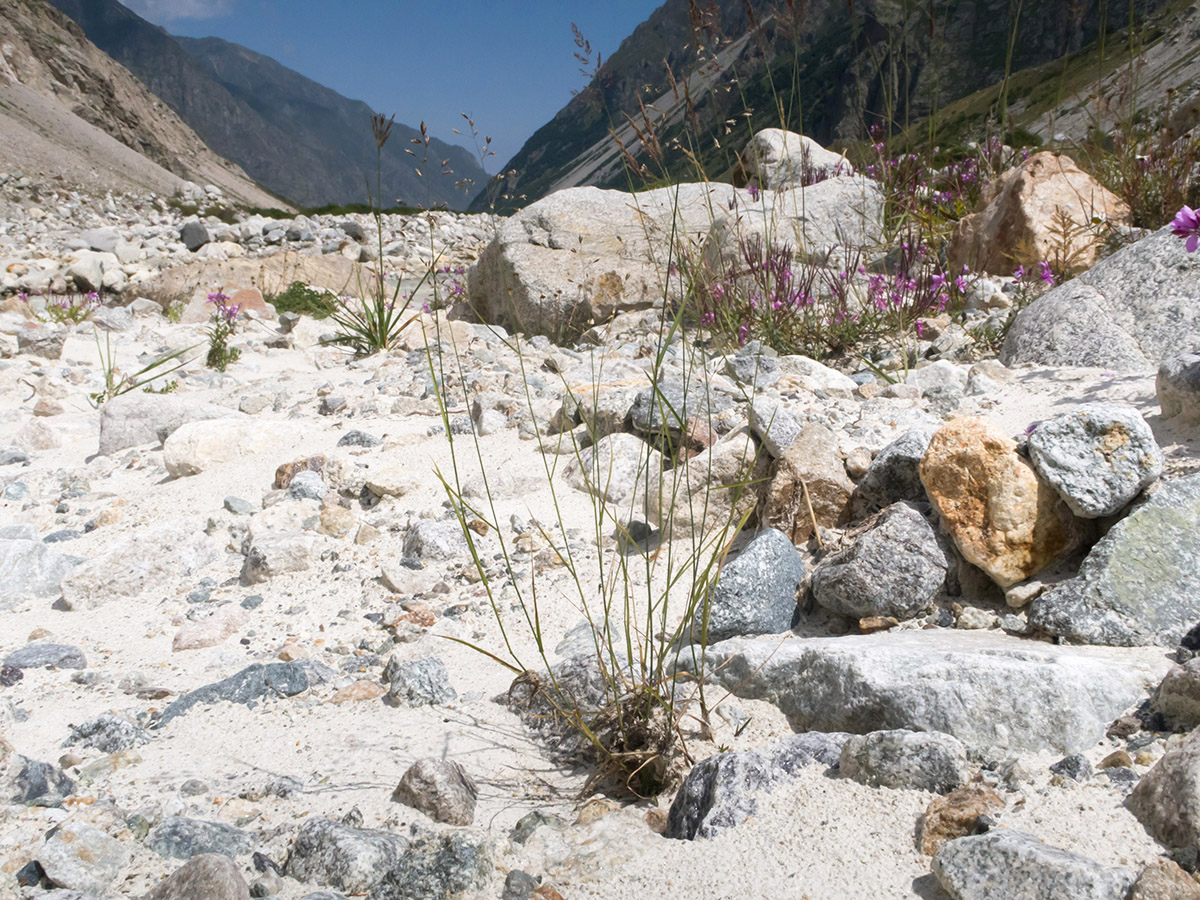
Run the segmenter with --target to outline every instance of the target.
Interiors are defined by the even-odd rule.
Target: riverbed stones
[[[1171,851],[1179,852],[1194,860],[1200,851],[1200,732],[1193,732],[1180,745],[1169,751],[1140,779],[1124,803],[1150,835]]]
[[[409,840],[400,834],[382,830],[356,828],[320,817],[311,817],[303,823],[290,849],[284,868],[286,874],[298,880],[333,888],[349,894],[364,894],[375,888],[409,848]]]
[[[920,478],[920,464],[936,429],[929,427],[907,431],[880,450],[854,490],[854,512],[863,515],[902,501],[926,501],[925,490]]]
[[[0,539],[0,609],[7,609],[18,603],[30,600],[52,598],[58,595],[61,581],[79,562],[78,558],[66,555],[37,539],[32,535],[16,539]]]
[[[1173,647],[1200,618],[1200,537],[1195,524],[1200,520],[1200,474],[1160,482],[1155,491],[1112,528],[1091,550],[1076,576],[1039,595],[1030,606],[1029,623],[1047,633],[1074,642],[1118,646],[1155,645]]]
[[[945,794],[965,783],[970,777],[966,748],[952,736],[935,732],[922,733],[903,730],[891,730],[851,736],[843,747],[840,758],[840,775],[873,787],[904,788]]]
[[[851,175],[855,171],[844,155],[827,150],[816,141],[804,135],[776,128],[764,128],[755,133],[740,155],[740,175],[759,188],[773,191],[802,187],[837,174]]]
[[[845,734],[809,732],[795,735],[777,743],[755,750],[720,753],[703,760],[694,766],[677,793],[669,811],[665,837],[686,840],[711,838],[723,831],[737,826],[757,812],[758,797],[793,779],[805,766],[818,765],[828,768],[837,764],[843,747],[849,737]]]
[[[953,421],[934,434],[920,465],[920,476],[926,492],[960,553],[966,560],[984,571],[1003,588],[1032,576],[1077,544],[1080,534],[1071,512],[1050,486],[1041,482],[1030,464],[1017,453],[1017,444],[984,418],[966,417]]]
[[[1156,379],[1156,391],[1163,417],[1170,418],[1181,416],[1188,422],[1200,423],[1200,353],[1189,352],[1166,358],[1160,365]]]
[[[812,592],[818,603],[835,613],[857,619],[874,616],[906,620],[922,615],[931,609],[953,563],[951,556],[924,515],[911,503],[895,503],[868,522],[857,535],[851,535],[849,546],[826,557],[815,569],[812,578]]]
[[[1195,288],[1200,278],[1200,260],[1186,248],[1167,226],[1104,259],[1078,277],[1047,292],[1018,314],[1001,348],[1001,361],[1008,365],[1089,366],[1124,373],[1153,371],[1162,361],[1186,353],[1195,353],[1200,343],[1200,295]]]
[[[124,844],[95,827],[80,821],[67,821],[52,834],[38,852],[38,860],[46,874],[46,878],[55,886],[87,895],[104,895],[114,882],[121,870],[129,862],[129,854]]]
[[[232,410],[197,398],[173,394],[151,394],[135,391],[118,396],[106,402],[101,409],[100,422],[99,455],[108,456],[128,448],[162,443],[182,425],[193,422],[227,418],[236,414]]]
[[[1160,659],[1142,653],[1049,645],[982,631],[926,631],[909,630],[829,638],[736,638],[710,646],[706,652],[707,668],[714,681],[742,698],[767,700],[779,707],[797,729],[864,734],[882,729],[948,733],[963,743],[971,753],[1009,753],[1050,750],[1065,754],[1087,750],[1102,738],[1109,723],[1143,697],[1147,683],[1158,679],[1168,666]],[[681,667],[691,672],[694,664],[683,658]]]
[[[948,841],[975,834],[981,817],[1005,808],[1004,798],[985,784],[965,784],[930,802],[923,815],[919,826],[920,848],[925,855],[932,856]]]
[[[1066,413],[1039,423],[1028,439],[1029,456],[1038,475],[1056,491],[1075,515],[1085,519],[1114,515],[1158,478],[1163,470],[1164,458],[1148,425],[1135,408],[1112,404],[1091,403],[1078,406]]]
[[[805,427],[772,465],[770,481],[766,489],[763,514],[765,523],[781,531],[798,545],[812,536],[814,517],[818,527],[831,528],[847,524],[850,513],[850,500],[855,487],[845,470],[836,434],[824,425],[813,424]]]
[[[803,558],[789,539],[777,530],[768,528],[756,535],[737,556],[722,567],[717,582],[710,593],[706,636],[709,643],[740,635],[777,634],[789,630],[796,616],[796,595],[805,574]]]
[[[1158,686],[1151,698],[1151,709],[1161,715],[1168,728],[1177,731],[1190,731],[1200,726],[1200,657],[1194,657],[1183,664],[1173,666]]]
[[[417,761],[405,772],[391,799],[423,812],[436,822],[464,826],[472,824],[478,793],[478,786],[461,765],[453,760],[426,758]]]
[[[228,857],[217,854],[201,854],[190,859],[162,881],[146,896],[145,900],[250,900],[250,891],[236,863]]]
[[[146,837],[146,845],[161,856],[175,859],[188,860],[203,854],[218,854],[230,858],[251,853],[255,844],[248,833],[225,823],[208,821],[177,816],[171,816],[153,828]]]
[[[1046,844],[1031,835],[1012,829],[1002,828],[980,835],[965,837],[946,843],[933,858],[932,867],[940,885],[955,900],[997,900],[1002,897],[1065,900],[1123,900],[1135,879],[1135,873],[1128,868],[1103,866],[1090,859]]]

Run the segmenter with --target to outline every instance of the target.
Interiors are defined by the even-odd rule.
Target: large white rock
[[[469,294],[473,308],[485,322],[503,325],[513,331],[545,334],[556,339],[573,337],[621,312],[645,309],[678,293],[678,278],[668,287],[668,267],[673,258],[671,241],[684,242],[708,233],[715,210],[729,206],[736,190],[725,184],[682,184],[635,194],[592,187],[570,188],[547,196],[502,222],[495,238],[481,254],[470,275]]]
[[[783,190],[824,179],[836,174],[853,175],[855,170],[843,155],[827,150],[814,140],[806,136],[777,128],[767,128],[757,132],[747,144],[741,155],[742,169],[748,183],[767,190]]]
[[[736,638],[708,647],[707,661],[713,680],[743,697],[776,703],[799,731],[870,733],[884,728],[951,734],[977,755],[1049,750],[1068,755],[1091,747],[1102,738],[1109,723],[1137,702],[1170,664],[1155,652],[1059,646],[986,633],[956,631],[909,631],[831,638]]]
[[[225,418],[190,423],[179,427],[164,443],[164,464],[171,477],[194,475],[218,465],[229,463],[261,451],[271,444],[272,436],[269,426],[249,418]]]
[[[114,599],[132,598],[148,592],[165,592],[178,581],[193,575],[217,558],[217,546],[204,534],[202,523],[188,519],[176,519],[124,535],[110,544],[107,553],[76,566],[61,582],[62,596],[71,609],[90,609]]]
[[[139,390],[116,397],[102,407],[98,455],[110,455],[127,448],[162,443],[182,425],[192,422],[239,416],[235,411],[185,394],[146,394]]]

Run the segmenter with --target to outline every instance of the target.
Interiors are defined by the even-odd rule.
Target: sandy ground
[[[271,441],[262,451],[187,478],[167,479],[159,450],[138,449],[96,458],[99,414],[60,373],[95,370],[96,350],[90,335],[75,335],[57,364],[17,358],[0,370],[0,445],[9,444],[31,417],[30,385],[60,384],[65,414],[45,419],[63,446],[35,453],[31,468],[0,472],[4,480],[28,480],[37,503],[0,502],[0,525],[31,523],[40,533],[81,524],[106,509],[119,509],[121,517],[59,548],[85,558],[98,554],[116,537],[182,516],[229,524],[221,504],[229,494],[260,504],[280,463],[331,450],[344,432],[358,427],[384,439],[383,446],[360,453],[372,470],[401,465],[420,482],[413,492],[356,514],[380,526],[381,536],[368,545],[321,536],[311,569],[245,588],[237,582],[243,559],[233,546],[205,574],[216,582],[209,602],[264,597],[237,635],[206,649],[172,652],[172,639],[186,619],[197,579],[83,613],[53,611],[48,600],[25,603],[0,614],[0,657],[39,633],[84,649],[90,683],[79,683],[70,671],[29,671],[18,687],[0,691],[0,734],[31,759],[56,761],[71,726],[111,710],[148,715],[172,699],[141,700],[124,687],[160,686],[175,695],[223,678],[253,662],[268,661],[288,642],[335,669],[387,642],[388,634],[364,615],[396,616],[415,593],[439,615],[435,627],[386,651],[403,660],[436,654],[444,660],[459,699],[446,706],[396,710],[378,700],[334,703],[335,689],[362,679],[378,680],[377,666],[288,700],[268,700],[252,709],[226,703],[193,709],[79,791],[84,799],[64,810],[8,808],[0,820],[0,870],[12,872],[34,853],[45,830],[65,816],[96,816],[109,798],[119,808],[224,821],[261,832],[264,852],[281,862],[296,828],[310,814],[337,818],[357,806],[367,827],[397,828],[422,816],[388,799],[405,768],[424,755],[459,760],[481,786],[474,825],[497,838],[499,873],[479,897],[497,897],[508,867],[545,875],[566,898],[628,898],[933,898],[935,884],[914,840],[916,821],[933,796],[919,791],[871,789],[811,767],[796,781],[760,799],[759,815],[709,841],[670,841],[649,830],[645,813],[669,805],[670,797],[626,805],[579,797],[589,773],[557,765],[497,697],[508,689],[512,673],[449,637],[461,638],[501,654],[504,645],[486,592],[457,560],[413,574],[411,594],[394,594],[380,583],[381,566],[399,557],[406,523],[440,513],[446,496],[434,472],[453,473],[449,443],[429,429],[439,422],[429,402],[347,418],[317,415],[318,391],[391,405],[397,388],[416,374],[402,354],[348,364],[332,350],[248,350],[223,386],[204,390],[185,384],[189,396],[231,404],[256,391],[284,399],[256,419]],[[1026,759],[1032,779],[1008,799],[1000,822],[1107,864],[1140,865],[1161,853],[1104,782],[1051,784],[1047,757]],[[979,410],[1012,433],[1083,400],[1121,400],[1142,408],[1175,467],[1195,465],[1194,439],[1158,419],[1151,376],[1021,371],[992,396],[971,399],[963,411]],[[537,445],[509,429],[479,439],[484,462],[497,498],[496,521],[534,517],[594,534],[592,501],[555,475],[557,507]],[[751,726],[738,737],[718,714],[712,742],[691,733],[693,755],[761,746],[791,733],[781,713],[766,704],[729,699],[751,715]],[[526,565],[524,578],[536,571],[540,613],[550,649],[581,617],[579,598],[567,572]],[[119,358],[200,339],[200,329],[151,321],[136,337],[119,337]],[[136,897],[177,866],[131,841],[132,860],[115,889]],[[519,657],[538,661],[509,587],[494,594]],[[523,815],[534,810],[558,815],[573,826],[540,829],[522,849],[502,839]],[[52,485],[87,479],[90,491],[56,514]],[[479,476],[469,436],[455,444],[463,484]],[[260,797],[262,787],[285,775],[303,785],[288,798]],[[289,900],[316,888],[285,879],[281,895]],[[200,796],[183,796],[178,788],[194,777],[208,785]],[[1119,745],[1107,741],[1088,753],[1094,762]],[[589,595],[593,565],[580,568]],[[494,531],[481,544],[495,553]],[[89,764],[100,754],[79,750]]]

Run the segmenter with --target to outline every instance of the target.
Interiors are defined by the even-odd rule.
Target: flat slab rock
[[[995,633],[930,630],[825,638],[780,637],[736,638],[711,646],[706,653],[712,680],[741,697],[771,701],[790,717],[796,730],[865,734],[885,728],[943,732],[959,739],[973,755],[1048,750],[1068,754],[1089,748],[1102,738],[1108,724],[1140,700],[1169,667],[1161,652],[1053,645]]]

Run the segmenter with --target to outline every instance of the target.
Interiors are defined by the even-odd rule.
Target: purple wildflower
[[[1184,205],[1177,214],[1171,223],[1172,233],[1181,238],[1186,238],[1185,246],[1188,253],[1195,252],[1200,245],[1200,211],[1193,210],[1190,206]]]

